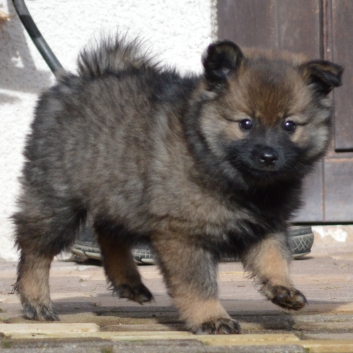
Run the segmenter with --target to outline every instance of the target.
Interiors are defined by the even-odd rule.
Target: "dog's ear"
[[[205,53],[202,58],[202,62],[204,67],[204,74],[207,81],[211,87],[219,85],[225,83],[230,75],[235,72],[238,68],[244,57],[244,56],[240,48],[234,43],[230,41],[219,41],[209,45]]]
[[[337,64],[324,60],[314,60],[302,64],[300,68],[308,84],[314,84],[317,92],[322,93],[326,95],[331,92],[332,88],[338,87],[342,85],[342,81],[341,79],[344,68]]]

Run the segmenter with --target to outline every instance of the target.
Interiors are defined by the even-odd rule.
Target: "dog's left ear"
[[[228,77],[238,69],[244,57],[244,56],[240,48],[234,43],[230,41],[224,40],[226,41],[220,41],[210,44],[202,58],[202,62],[204,67],[204,71],[205,77],[210,86],[214,86],[221,85],[227,81]]]
[[[331,92],[332,88],[338,87],[342,85],[342,81],[341,79],[344,68],[337,64],[324,60],[314,60],[302,64],[300,68],[308,84],[314,84],[317,91],[326,95]]]

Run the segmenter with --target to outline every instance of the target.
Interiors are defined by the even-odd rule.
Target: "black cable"
[[[32,40],[35,45],[42,56],[56,77],[60,71],[64,71],[62,66],[52,51],[40,32],[32,18],[25,4],[24,0],[13,0],[13,4],[21,21]]]

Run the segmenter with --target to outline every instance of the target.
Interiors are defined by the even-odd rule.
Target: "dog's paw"
[[[44,304],[35,304],[27,302],[23,304],[24,314],[25,317],[32,320],[45,321],[60,321],[59,317],[58,316],[55,312],[51,303],[46,305]]]
[[[271,289],[271,297],[269,298],[271,302],[283,308],[291,310],[300,310],[306,305],[307,301],[304,295],[298,290],[294,288],[289,288],[282,286],[273,286]]]
[[[208,334],[239,334],[240,332],[240,326],[236,321],[229,318],[220,318],[202,323],[201,325],[197,327],[193,327],[192,330],[195,334],[203,335]]]
[[[146,287],[141,283],[137,285],[124,284],[115,286],[114,289],[114,293],[120,298],[125,298],[129,300],[134,301],[141,304],[148,302],[150,302],[153,300],[153,296],[147,287]]]

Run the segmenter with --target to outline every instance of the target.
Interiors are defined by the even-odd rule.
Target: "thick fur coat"
[[[240,327],[226,312],[218,301],[217,276],[217,263],[222,253],[238,254],[247,270],[257,279],[265,296],[280,307],[297,310],[306,304],[305,296],[294,288],[288,274],[290,255],[287,239],[288,222],[299,206],[302,180],[327,149],[330,135],[331,104],[327,94],[341,83],[342,66],[323,60],[308,61],[303,57],[289,53],[243,50],[230,41],[215,42],[208,47],[202,59],[204,70],[202,75],[182,76],[175,71],[158,64],[141,50],[137,41],[106,39],[96,49],[83,51],[78,60],[79,75],[64,73],[57,83],[40,97],[24,153],[26,157],[18,212],[13,216],[16,227],[16,242],[21,254],[16,285],[27,317],[40,320],[58,320],[50,299],[48,279],[51,261],[55,255],[72,244],[83,223],[89,218],[101,248],[106,275],[118,296],[142,303],[152,300],[152,295],[142,282],[129,250],[138,238],[149,238],[170,294],[188,328],[197,333],[238,333]]]

